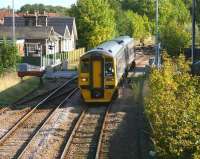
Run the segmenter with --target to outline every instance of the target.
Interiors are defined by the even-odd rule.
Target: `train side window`
[[[109,62],[106,62],[105,65],[105,76],[114,76],[114,72],[113,63]]]
[[[89,60],[85,59],[81,61],[81,71],[82,73],[86,73],[89,72]]]

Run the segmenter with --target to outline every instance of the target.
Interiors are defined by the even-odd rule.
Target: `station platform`
[[[70,79],[78,75],[78,72],[76,71],[62,71],[48,72],[49,71],[45,72],[44,77],[45,78],[52,79],[59,78],[63,78]]]

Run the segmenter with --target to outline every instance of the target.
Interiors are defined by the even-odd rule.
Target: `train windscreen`
[[[89,59],[82,59],[81,62],[81,72],[84,73],[88,73],[89,71]]]
[[[107,77],[114,76],[114,71],[113,62],[111,61],[107,62],[106,60],[105,65],[105,76]]]

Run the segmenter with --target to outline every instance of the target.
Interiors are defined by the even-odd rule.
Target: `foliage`
[[[190,158],[195,159],[200,158],[200,117],[200,103],[199,86],[200,80],[196,77],[192,77],[188,72],[188,63],[184,59],[182,55],[175,59],[171,59],[164,53],[164,63],[162,68],[152,70],[149,79],[149,89],[150,87],[149,95],[146,99],[146,112],[149,118],[152,123],[154,130],[152,134],[153,139],[155,143],[157,153],[159,158],[164,159],[188,159]]]
[[[76,5],[73,6],[71,10],[71,14],[76,17],[77,31],[78,29],[79,37],[79,45],[88,48],[86,49],[91,48],[96,46],[102,42],[106,40],[110,39],[114,37],[116,33],[115,30],[116,28],[114,16],[114,11],[111,9],[109,4],[107,0],[78,0]]]
[[[124,29],[126,26],[126,33],[131,36],[137,39],[139,39],[143,41],[144,38],[150,35],[149,30],[150,30],[148,18],[145,16],[141,16],[136,13],[131,12],[133,11],[128,11],[124,13],[124,21],[125,19],[126,23],[124,23]],[[122,25],[123,27],[123,24]]]
[[[190,21],[190,16],[189,11],[185,5],[182,0],[175,0],[177,1],[169,0],[165,0],[167,1],[162,1],[160,4],[160,9],[159,13],[160,17],[159,19],[160,23],[160,29],[159,27],[160,33],[160,39],[162,47],[168,51],[172,56],[178,56],[182,49],[183,49],[189,45],[191,37],[190,34],[187,29],[187,25]]]
[[[18,52],[16,46],[11,43],[8,43],[6,39],[5,38],[1,44],[0,42],[0,75],[3,71],[4,70],[8,68],[11,68],[16,66],[17,60],[19,60],[18,56]]]
[[[191,37],[190,33],[186,31],[182,25],[178,25],[176,21],[172,21],[168,23],[167,28],[166,26],[162,26],[161,29],[161,37],[160,37],[162,45],[172,56],[177,56],[182,52],[184,48],[188,47]]]
[[[41,4],[37,4],[29,5],[31,4],[27,4],[23,6],[22,6],[18,12],[26,13],[27,11],[32,14],[34,14],[35,11],[39,11],[39,13],[43,14],[44,11],[53,13],[57,13],[61,15],[68,15],[68,9],[64,7],[58,6],[45,5]]]
[[[143,16],[144,15],[148,16],[150,19],[154,19],[155,17],[155,0],[123,0],[122,2],[122,6],[124,10],[131,10],[136,13]]]

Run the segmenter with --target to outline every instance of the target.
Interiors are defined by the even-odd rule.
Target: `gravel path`
[[[149,151],[151,148],[151,143],[148,135],[144,132],[148,132],[148,123],[145,118],[144,112],[143,97],[147,88],[144,85],[144,79],[140,78],[142,79],[136,80],[129,80],[134,83],[128,84],[124,84],[119,90],[119,97],[114,102],[105,124],[104,135],[103,133],[102,144],[100,159],[104,159],[108,158],[121,159],[145,159],[149,158]],[[137,64],[136,73],[130,73],[128,78],[137,78],[138,72],[142,72],[138,74],[143,76],[145,67],[148,63],[149,55],[140,54],[138,57]],[[137,85],[138,89],[133,89],[129,86],[133,84]]]

